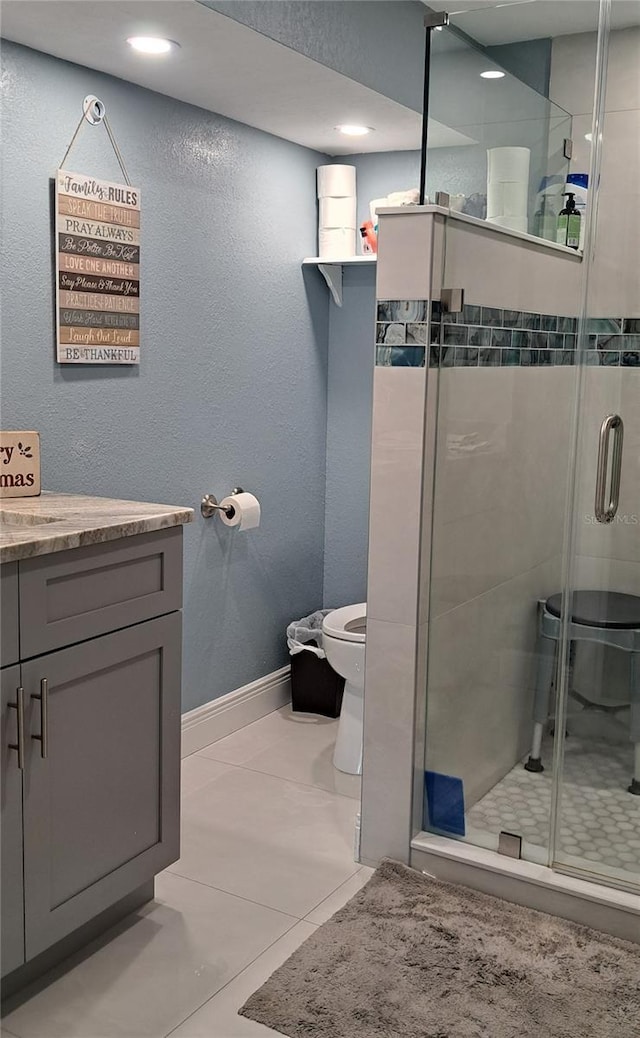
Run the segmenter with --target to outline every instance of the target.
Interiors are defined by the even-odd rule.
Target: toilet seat
[[[358,643],[364,643],[366,639],[366,624],[367,608],[366,603],[359,603],[334,610],[325,617],[323,624],[323,633],[327,636],[343,641]]]

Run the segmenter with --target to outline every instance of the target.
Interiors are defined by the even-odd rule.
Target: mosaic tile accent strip
[[[430,348],[430,300],[392,301],[378,301],[377,306],[376,337],[376,366],[397,367],[425,367],[427,352]]]
[[[376,346],[376,366],[395,367],[425,367],[425,360],[426,346]]]
[[[576,363],[578,320],[574,317],[542,314],[490,307],[479,304],[465,304],[461,313],[444,313],[438,301],[418,300],[378,301],[376,328],[376,363],[380,366],[424,366],[427,355],[431,367],[571,366]],[[640,318],[591,318],[587,323],[584,362],[589,365],[635,367],[640,368]]]

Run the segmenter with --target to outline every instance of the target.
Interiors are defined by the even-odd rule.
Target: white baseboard
[[[290,666],[286,666],[182,715],[182,743],[181,756],[185,757],[230,734],[287,704],[291,698]]]

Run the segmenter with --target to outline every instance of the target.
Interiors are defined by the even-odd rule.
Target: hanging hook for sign
[[[67,158],[86,120],[92,126],[103,124],[107,133],[114,152],[123,174],[126,183],[131,186],[131,182],[123,158],[116,141],[106,114],[106,106],[96,95],[87,95],[82,103],[83,113],[59,168],[64,168]]]
[[[106,107],[102,101],[94,95],[88,95],[84,98],[83,105],[84,118],[92,125],[97,125],[106,117]]]

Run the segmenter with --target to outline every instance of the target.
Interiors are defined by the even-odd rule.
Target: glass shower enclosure
[[[607,159],[608,120],[605,111],[609,4],[602,2],[597,53],[590,175],[592,187],[583,256],[562,257],[556,288],[541,299],[526,263],[493,270],[494,287],[452,305],[448,292],[432,303],[427,426],[433,449],[425,454],[423,509],[430,514],[428,585],[421,591],[428,603],[425,727],[417,742],[424,749],[423,830],[624,890],[640,891],[640,320],[638,281],[613,270],[597,219],[598,194],[615,192],[616,166]],[[469,67],[478,81],[478,52],[448,29],[433,33],[430,114],[467,137],[457,158],[493,147],[526,146],[532,153],[526,216],[531,231],[542,178],[559,178],[563,189],[568,169],[564,142],[570,135],[571,116],[524,86],[512,85],[503,102],[487,101],[483,88],[456,101],[456,69]],[[478,201],[486,174],[439,151],[428,155],[427,187]],[[443,290],[460,288],[461,223],[445,219],[440,264]]]
[[[447,192],[452,209],[515,229],[555,240],[555,217],[563,205],[562,195],[570,169],[567,142],[572,137],[572,117],[557,104],[500,65],[481,47],[453,25],[430,33],[430,43],[426,188],[429,199],[434,202],[437,192]],[[495,168],[496,179],[505,174],[509,185],[507,198],[500,197],[498,185],[493,193],[488,188],[488,160],[498,164]],[[511,168],[511,163],[519,160],[526,166]],[[509,153],[495,151],[509,147]]]

